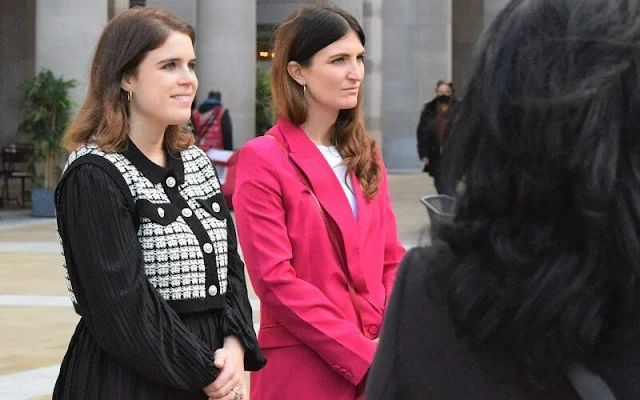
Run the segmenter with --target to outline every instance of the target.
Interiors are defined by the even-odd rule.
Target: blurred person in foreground
[[[75,310],[81,317],[64,358],[55,387],[53,399],[148,399],[239,400],[245,395],[244,369],[257,370],[266,363],[256,341],[244,273],[244,266],[238,255],[234,227],[220,189],[220,184],[208,156],[194,145],[193,135],[180,127],[190,118],[190,106],[197,89],[193,28],[170,13],[152,8],[131,8],[110,21],[99,39],[92,64],[88,97],[65,135],[65,146],[72,152],[56,192],[57,223],[63,249],[67,284]]]
[[[439,232],[445,244],[411,250],[403,261],[383,327],[381,342],[368,380],[367,399],[586,399],[577,373],[591,385],[587,395],[604,398],[594,392],[607,386],[619,400],[640,399],[640,100],[640,1],[632,0],[512,0],[497,17],[480,41],[468,90],[454,116],[451,139],[445,146],[447,181],[458,183],[457,207],[453,225]]]

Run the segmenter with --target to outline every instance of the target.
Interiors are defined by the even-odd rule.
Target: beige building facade
[[[76,104],[81,104],[86,93],[90,60],[98,37],[108,20],[132,5],[156,6],[170,10],[195,27],[197,34],[196,50],[200,88],[197,99],[202,100],[210,89],[220,89],[225,104],[230,110],[234,128],[234,144],[237,148],[254,136],[256,69],[268,70],[269,59],[260,56],[259,46],[267,46],[274,29],[290,12],[307,1],[297,0],[3,0],[0,4],[0,77],[0,146],[25,140],[17,130],[20,119],[20,84],[45,67],[67,79],[76,79],[80,85],[71,92]],[[367,74],[365,80],[365,112],[367,129],[381,144],[386,165],[392,171],[415,170],[420,166],[416,152],[415,130],[422,105],[433,96],[435,83],[439,79],[453,80],[462,94],[469,71],[472,47],[484,28],[508,1],[501,0],[334,0],[335,4],[350,11],[361,21],[367,36]]]

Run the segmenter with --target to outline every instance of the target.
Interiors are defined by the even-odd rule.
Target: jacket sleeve
[[[398,236],[397,229],[397,223],[390,196],[389,194],[387,173],[383,163],[381,162],[383,178],[381,182],[382,187],[381,193],[384,193],[384,199],[386,211],[386,233],[384,255],[383,278],[383,285],[385,289],[387,302],[389,301],[396,277],[399,265],[406,251]]]
[[[245,351],[245,357],[244,362],[246,370],[253,371],[259,370],[265,365],[266,360],[258,344],[253,325],[252,309],[249,301],[244,270],[244,264],[238,255],[236,235],[232,217],[228,217],[228,252],[229,256],[228,277],[227,276],[229,288],[226,295],[226,305],[224,329],[224,336],[234,335],[240,340],[244,347]]]
[[[221,126],[222,133],[223,139],[223,150],[233,150],[233,143],[232,124],[229,111],[228,109],[225,109],[222,119]]]
[[[347,380],[356,385],[361,381],[368,370],[377,345],[363,336],[355,324],[347,319],[339,308],[327,298],[318,287],[297,277],[295,268],[291,263],[293,251],[289,236],[296,233],[287,232],[286,213],[283,203],[280,179],[271,159],[279,151],[273,142],[273,152],[253,145],[255,140],[244,146],[240,153],[234,203],[238,225],[238,233],[253,286],[262,303],[280,324],[299,340],[312,349]]]
[[[428,122],[428,111],[426,105],[422,110],[420,115],[420,119],[416,130],[417,138],[417,146],[419,158],[421,159],[428,156],[426,137],[426,133]]]
[[[403,365],[398,365],[399,344],[402,339],[401,330],[402,330],[401,319],[403,310],[407,310],[411,303],[405,296],[405,281],[407,268],[417,261],[411,261],[416,252],[411,250],[402,262],[391,298],[388,304],[381,334],[379,347],[368,376],[365,398],[369,400],[380,400],[408,398],[403,389],[403,382],[404,376]]]
[[[213,363],[213,351],[187,329],[179,317],[157,292],[145,276],[142,250],[124,196],[112,178],[98,166],[82,165],[73,170],[63,181],[59,190],[58,229],[64,246],[68,272],[83,319],[90,333],[100,347],[112,357],[150,380],[172,387],[193,391],[198,391],[213,381],[218,372]]]

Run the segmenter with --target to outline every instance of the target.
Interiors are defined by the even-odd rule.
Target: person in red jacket
[[[240,151],[234,200],[239,236],[248,271],[256,293],[261,301],[261,322],[258,340],[269,362],[262,371],[251,375],[251,400],[288,399],[316,399],[353,400],[360,394],[377,346],[377,339],[399,262],[405,252],[397,236],[396,221],[389,197],[386,172],[376,142],[364,131],[361,110],[365,38],[361,27],[353,17],[341,9],[323,6],[304,6],[286,20],[277,30],[271,79],[274,104],[279,121],[266,134],[245,144]]]
[[[229,110],[224,107],[221,102],[221,93],[218,91],[210,91],[207,98],[197,109],[193,110],[193,127],[195,128],[196,140],[196,144],[206,152],[211,149],[233,150],[232,135],[232,125]]]

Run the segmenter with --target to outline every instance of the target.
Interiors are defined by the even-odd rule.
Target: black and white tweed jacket
[[[70,154],[62,179],[73,169],[85,163],[97,165],[106,171],[120,187],[130,204],[130,211],[135,223],[143,257],[145,274],[160,295],[178,312],[196,311],[224,307],[227,289],[228,247],[228,219],[230,215],[221,192],[220,183],[208,156],[195,145],[177,154],[167,153],[167,168],[154,164],[130,141],[124,153],[104,153],[95,145],[84,146]],[[64,262],[68,289],[76,309],[80,313],[68,271]]]

